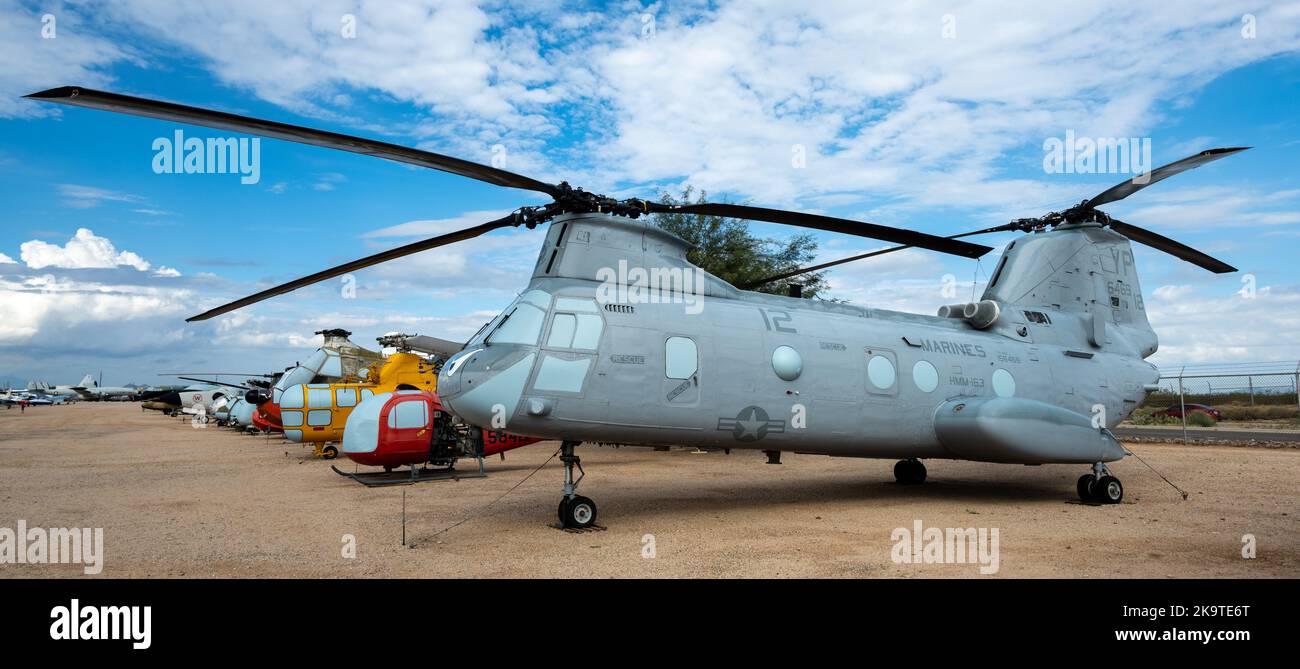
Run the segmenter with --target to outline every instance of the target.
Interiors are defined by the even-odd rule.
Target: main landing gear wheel
[[[564,481],[564,493],[557,510],[561,526],[567,529],[584,529],[594,526],[597,514],[596,504],[589,498],[576,494],[576,488],[585,475],[581,467],[580,458],[574,454],[574,449],[581,442],[571,441],[562,442],[560,459],[565,466]],[[579,472],[578,478],[574,478],[575,466]]]
[[[597,507],[591,499],[583,496],[576,496],[562,499],[559,508],[559,518],[561,523],[565,528],[578,529],[584,529],[594,525],[597,515]]]
[[[900,484],[909,485],[921,484],[926,480],[927,474],[925,466],[917,459],[898,460],[894,468],[894,474],[897,480]]]
[[[321,454],[324,459],[331,460],[337,458],[338,454],[338,450],[335,446],[331,445],[327,445],[321,450]]]

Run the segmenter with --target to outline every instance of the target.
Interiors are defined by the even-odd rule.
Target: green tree
[[[749,230],[748,221],[718,216],[677,213],[658,213],[653,215],[654,223],[693,244],[695,248],[687,256],[689,261],[716,276],[738,286],[808,265],[815,258],[818,242],[812,234],[800,233],[784,241],[756,237]],[[802,275],[758,286],[755,291],[786,295],[791,284],[801,285],[803,298],[815,298],[826,289],[825,272]],[[679,199],[665,192],[660,199],[661,203],[672,205],[692,202],[693,188],[687,186]],[[702,191],[695,202],[706,202],[706,194]]]

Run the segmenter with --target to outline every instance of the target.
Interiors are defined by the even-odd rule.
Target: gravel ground
[[[782,466],[768,466],[761,452],[735,451],[731,454],[579,447],[588,474],[581,491],[598,502],[600,531],[572,534],[554,527],[563,469],[555,459],[525,481],[556,449],[554,442],[529,446],[488,462],[490,478],[370,489],[338,476],[299,445],[143,413],[131,402],[0,410],[0,526],[105,528],[105,577],[982,577],[976,564],[897,564],[890,559],[895,527],[998,528],[1000,549],[998,577],[1300,577],[1300,450],[1142,444],[1133,446],[1140,456],[1190,493],[1187,501],[1133,457],[1111,467],[1127,487],[1124,504],[1111,507],[1082,505],[1074,497],[1080,466],[1027,467],[929,460],[929,482],[910,488],[893,483],[892,462],[786,455]],[[80,566],[0,564],[0,577],[81,576]],[[1257,558],[1241,558],[1243,534],[1255,535]],[[344,534],[355,536],[356,558],[343,558]],[[410,547],[401,546],[403,494]]]

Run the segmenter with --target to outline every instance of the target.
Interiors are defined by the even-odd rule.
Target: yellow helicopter
[[[390,355],[333,383],[309,383],[290,386],[283,391],[279,404],[285,436],[289,441],[313,444],[313,455],[327,459],[336,459],[347,420],[353,409],[362,401],[376,394],[404,390],[437,391],[437,374],[445,360],[461,348],[461,344],[427,336],[392,333],[376,338],[382,347],[396,349]]]

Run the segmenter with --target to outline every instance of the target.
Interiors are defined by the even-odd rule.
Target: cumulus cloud
[[[16,264],[16,261],[7,255],[0,252],[0,264]]]
[[[132,267],[142,272],[149,271],[152,265],[136,253],[129,251],[119,251],[109,239],[98,236],[88,228],[79,228],[73,237],[63,246],[52,244],[39,240],[31,240],[22,244],[20,248],[20,256],[30,269],[40,269],[48,267],[70,269]],[[180,276],[179,272],[173,268],[161,267],[154,273],[158,276]]]

